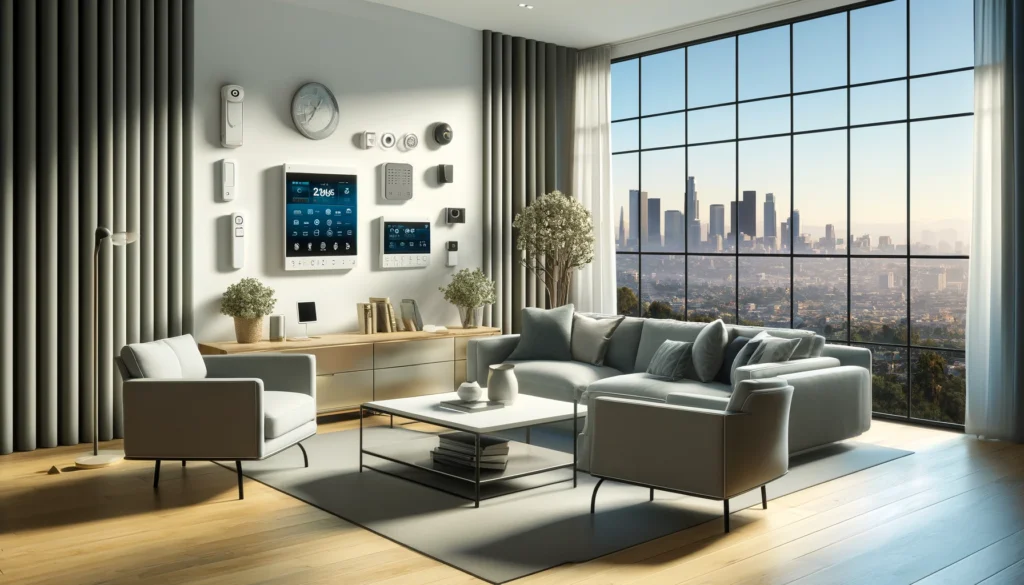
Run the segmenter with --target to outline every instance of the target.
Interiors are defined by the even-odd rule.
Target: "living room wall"
[[[478,31],[413,13],[356,0],[223,0],[197,3],[195,16],[194,263],[195,332],[198,340],[232,339],[232,319],[219,314],[220,298],[227,286],[245,277],[256,277],[275,289],[278,302],[275,312],[286,315],[290,335],[298,335],[296,301],[318,301],[319,322],[309,327],[310,334],[355,330],[355,304],[373,296],[418,299],[425,323],[456,324],[458,312],[446,303],[437,290],[460,267],[480,267],[482,245],[479,218],[481,211],[481,35]],[[350,271],[285,272],[281,165],[287,163],[356,167],[359,174],[358,266]],[[432,221],[432,259],[427,269],[379,270],[377,220],[381,215]],[[306,81],[321,82],[333,91],[339,103],[340,122],[334,135],[319,141],[307,140],[294,127],[290,115],[293,93]],[[233,82],[245,89],[243,146],[232,149],[220,147],[220,87]],[[377,166],[384,162],[411,163],[414,168],[414,199],[400,204],[384,203],[377,191]],[[411,151],[358,148],[355,135],[365,130],[419,135],[421,144]],[[240,211],[246,216],[245,266],[238,270],[231,269],[229,215]],[[239,187],[235,200],[226,204],[218,199],[218,160],[237,160]],[[438,120],[452,124],[455,138],[449,146],[437,147],[427,133]],[[467,224],[451,226],[444,224],[444,207],[466,207]],[[443,245],[450,240],[459,241],[459,267],[445,268]],[[455,183],[439,186],[436,180],[436,164],[454,164]]]

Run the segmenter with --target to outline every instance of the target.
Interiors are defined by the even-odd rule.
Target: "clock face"
[[[326,138],[334,132],[338,124],[339,114],[338,104],[332,92],[325,86],[319,83],[312,82],[304,85],[294,94],[292,105],[292,118],[297,130],[309,139],[318,140]]]

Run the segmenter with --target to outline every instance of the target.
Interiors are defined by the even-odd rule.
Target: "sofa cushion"
[[[607,366],[597,366],[574,361],[506,361],[515,365],[514,371],[520,392],[531,395],[563,401],[572,401],[591,384],[599,380],[620,375],[620,371]]]
[[[726,349],[725,357],[719,371],[716,375],[714,381],[725,384],[732,384],[731,379],[732,365],[740,352],[747,344],[751,340],[743,336],[738,336],[730,341]]]
[[[693,365],[700,381],[707,382],[712,381],[720,369],[729,341],[729,333],[721,319],[717,319],[703,328],[697,336],[693,348]]]
[[[769,336],[766,331],[759,331],[739,352],[731,365],[730,374],[730,380],[733,385],[736,383],[736,370],[739,368],[748,364],[753,354],[760,345],[761,341]]]
[[[712,382],[702,382],[684,379],[676,381],[671,381],[655,377],[645,373],[634,373],[602,379],[591,384],[584,395],[587,399],[588,409],[591,401],[599,395],[620,395],[663,402],[667,400],[668,395],[678,393],[691,394],[728,400],[731,394],[731,386]]]
[[[756,348],[747,364],[781,363],[789,361],[795,351],[798,344],[800,343],[800,339],[782,339],[769,335],[763,339],[757,348]]]
[[[604,364],[625,373],[634,372],[637,354],[645,320],[637,317],[625,317],[620,323],[611,337],[605,356]],[[605,315],[594,313],[582,313],[585,315],[599,320],[608,319],[618,319],[622,316],[614,315]]]
[[[674,381],[685,378],[697,379],[697,373],[693,365],[693,343],[666,340],[653,356],[646,373],[656,377]]]
[[[819,356],[825,340],[812,331],[795,329],[768,328],[734,325],[729,325],[731,337],[742,335],[752,339],[762,332],[766,332],[775,337],[787,339],[801,339],[800,343],[791,359],[800,359]]]
[[[125,366],[132,378],[159,379],[181,379],[183,375],[181,365],[171,346],[160,340],[151,342],[126,345],[121,350],[120,355]]]
[[[636,355],[633,372],[645,372],[654,354],[664,341],[668,340],[694,342],[701,331],[706,325],[705,323],[682,322],[673,320],[651,319],[643,319],[643,329]]]
[[[181,374],[183,378],[207,378],[207,370],[205,362],[194,338],[189,334],[178,336],[161,340],[170,347],[176,356],[181,367]]]
[[[313,398],[306,394],[284,391],[269,391],[265,390],[262,394],[262,398],[264,413],[264,437],[268,440],[277,438],[307,423],[316,419],[316,407]]]
[[[535,308],[524,308],[522,312],[521,332],[519,341],[508,360],[556,360],[567,361],[571,360],[571,336],[574,308],[571,303],[554,309],[547,310]]]
[[[612,336],[625,317],[619,317],[615,319],[596,319],[580,314],[573,314],[571,338],[571,356],[573,360],[594,365],[602,365]]]

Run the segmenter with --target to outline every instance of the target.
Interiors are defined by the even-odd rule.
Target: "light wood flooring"
[[[518,581],[516,585],[681,584],[854,584],[987,585],[1024,583],[1024,446],[980,441],[960,434],[875,420],[873,429],[860,440],[916,451],[913,455],[771,501],[766,512],[757,507],[732,514],[733,533],[723,534],[718,520],[590,562],[559,567]],[[194,585],[275,584],[377,584],[480,583],[476,579],[251,480],[246,480],[244,501],[237,501],[235,473],[208,463],[190,463],[186,469],[167,461],[163,466],[159,493],[152,491],[152,463],[128,462],[103,470],[45,474],[50,465],[68,469],[86,445],[0,456],[0,584],[187,584]],[[320,425],[320,433],[354,428],[358,422],[344,421]]]

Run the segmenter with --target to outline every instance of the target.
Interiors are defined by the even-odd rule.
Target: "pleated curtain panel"
[[[0,0],[0,188],[3,200],[0,219],[0,454],[92,440],[92,297],[94,233],[98,225],[139,234],[138,244],[115,248],[105,243],[100,256],[99,311],[99,433],[101,441],[122,436],[121,393],[112,358],[124,344],[180,334],[192,330],[190,218],[193,70],[193,0]]]
[[[484,195],[483,228],[483,271],[497,283],[497,301],[484,312],[484,324],[496,327],[507,333],[519,331],[521,307],[546,307],[544,285],[519,262],[519,254],[515,249],[512,221],[517,214],[543,194],[556,190],[572,193],[574,101],[577,50],[490,31],[483,31],[483,191]]]

